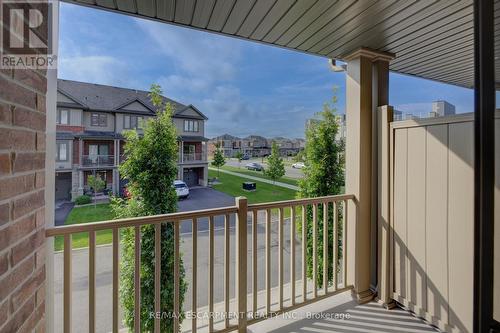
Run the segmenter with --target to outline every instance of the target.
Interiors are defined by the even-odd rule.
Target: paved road
[[[258,181],[265,183],[271,184],[282,187],[287,188],[298,191],[299,187],[297,186],[281,182],[275,181],[277,182],[263,178],[258,177],[256,176],[252,176],[235,172],[230,171],[221,169],[220,172],[240,177],[247,179]],[[218,170],[213,168],[208,168],[212,170]]]
[[[303,173],[301,169],[295,169],[290,166],[286,165],[285,166],[285,172],[286,170],[285,176],[292,178],[297,179],[303,178]],[[253,158],[253,159],[240,162],[242,167],[251,162],[256,162],[262,164],[263,164],[265,168],[267,166],[265,158],[263,163],[261,158]],[[240,166],[239,162],[235,159],[227,159],[226,161],[226,165],[236,167]]]

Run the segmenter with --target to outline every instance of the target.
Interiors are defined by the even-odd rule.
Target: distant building
[[[439,117],[451,115],[454,115],[456,112],[455,106],[447,101],[442,100],[440,101],[434,101],[432,104],[432,110],[430,114],[430,117]]]

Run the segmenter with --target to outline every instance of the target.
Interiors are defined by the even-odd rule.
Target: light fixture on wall
[[[347,64],[337,64],[337,61],[334,59],[329,59],[329,62],[331,70],[335,72],[342,72],[347,70]]]

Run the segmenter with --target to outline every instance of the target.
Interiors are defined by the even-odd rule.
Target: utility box
[[[255,191],[256,189],[256,183],[254,182],[243,182],[242,184],[243,190],[250,191]]]

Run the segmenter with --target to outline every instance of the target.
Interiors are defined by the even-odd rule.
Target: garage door
[[[184,169],[183,174],[183,180],[187,185],[188,187],[197,186],[198,184],[198,174],[196,170],[191,168],[187,169]]]
[[[56,174],[55,185],[55,200],[57,201],[66,200],[70,200],[71,198],[72,179],[72,175],[71,172],[67,172],[69,173],[58,173]]]

